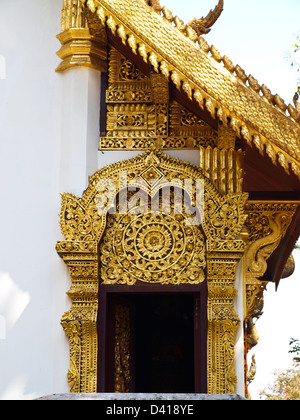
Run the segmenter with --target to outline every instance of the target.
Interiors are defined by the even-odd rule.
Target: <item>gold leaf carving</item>
[[[194,114],[183,107],[169,97],[169,76],[170,68],[166,62],[161,62],[161,70],[163,74],[157,73],[151,73],[150,77],[146,76],[121,54],[111,47],[109,57],[109,84],[106,93],[107,112],[106,119],[106,136],[100,138],[100,150],[135,149],[151,149],[155,148],[164,149],[199,148],[199,146],[210,146],[214,147],[218,145],[228,148],[235,146],[235,136],[232,130],[220,127],[219,132],[211,127]],[[182,87],[190,97],[194,96],[204,108],[204,98],[200,92],[191,90],[190,84],[184,83]],[[150,52],[148,59],[158,71],[158,56]],[[138,45],[134,36],[129,36],[128,41],[132,44],[132,48]],[[173,78],[177,76],[173,74]]]
[[[234,309],[233,301],[236,294],[234,284],[237,265],[244,251],[245,243],[238,238],[246,217],[244,207],[246,200],[245,194],[230,194],[222,196],[202,173],[200,168],[172,158],[159,151],[153,150],[130,160],[113,164],[95,173],[90,179],[89,186],[81,198],[68,194],[63,194],[61,217],[61,228],[67,240],[58,242],[57,250],[69,268],[72,284],[68,294],[72,301],[72,308],[63,316],[62,324],[70,341],[70,367],[68,378],[72,392],[97,392],[97,356],[98,352],[97,327],[99,276],[104,284],[125,284],[133,287],[136,282],[146,282],[156,284],[199,284],[207,279],[208,288],[208,392],[225,393],[234,392],[236,381],[234,369],[234,336],[240,321]],[[170,195],[171,201],[158,200],[160,212],[149,212],[149,202],[158,197],[161,189],[171,185],[177,188],[188,200],[189,206],[181,210],[174,191]],[[107,214],[120,191],[132,186],[132,181],[140,190],[138,200],[134,200],[135,196],[129,194],[126,203],[127,209],[119,208],[121,214]],[[192,211],[196,213],[187,223]],[[138,206],[140,211],[144,207],[144,212],[135,212]],[[145,196],[147,201],[141,204]],[[122,368],[122,375],[127,371]],[[205,193],[201,195],[201,187]]]
[[[205,254],[204,239],[200,229],[186,225],[183,220],[179,222],[174,214],[153,214],[147,213],[135,216],[126,215],[122,218],[112,216],[108,216],[108,226],[101,247],[101,278],[105,284],[130,284],[140,281],[148,283],[175,284],[198,284],[204,281]]]

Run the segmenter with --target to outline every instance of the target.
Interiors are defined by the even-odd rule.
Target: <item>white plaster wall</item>
[[[60,325],[61,316],[70,306],[69,298],[65,294],[71,285],[66,267],[55,251],[56,241],[62,238],[59,228],[60,192],[67,191],[81,195],[87,184],[88,178],[98,167],[99,107],[100,77],[98,72],[87,69],[75,69],[62,74],[54,73],[59,61],[56,52],[61,46],[54,36],[60,32],[60,20],[62,0],[16,0],[0,2],[0,200],[0,355],[0,399],[34,398],[45,394],[69,391],[66,377],[69,366],[68,342]]]
[[[237,269],[235,287],[238,292],[235,298],[234,303],[235,309],[239,317],[240,321],[240,325],[237,331],[235,339],[235,369],[237,377],[237,384],[236,393],[244,397],[245,397],[245,384],[244,361],[244,328],[243,324],[244,314],[243,289],[243,264],[242,259],[239,264]]]
[[[114,162],[136,156],[138,152],[98,152],[99,130],[100,76],[98,72],[88,69],[72,69],[62,74],[54,73],[59,61],[56,52],[61,46],[55,37],[60,31],[60,19],[62,0],[16,0],[0,2],[0,198],[1,205],[0,254],[0,399],[34,398],[42,395],[69,391],[66,377],[69,366],[69,351],[68,342],[60,325],[61,315],[70,308],[70,300],[65,294],[71,285],[67,268],[55,251],[56,240],[63,239],[59,229],[60,193],[66,191],[81,196],[88,183],[88,177],[100,168]],[[193,152],[170,152],[170,154],[198,164],[199,156]]]

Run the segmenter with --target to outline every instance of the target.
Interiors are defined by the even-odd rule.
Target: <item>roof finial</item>
[[[220,16],[223,11],[224,4],[224,0],[219,0],[218,4],[215,8],[215,9],[210,11],[208,15],[205,18],[203,17],[199,19],[194,18],[193,20],[188,23],[188,25],[192,27],[194,29],[198,36],[205,35],[203,34],[208,34],[211,30],[210,28],[213,26]]]
[[[162,6],[160,5],[160,1],[158,0],[151,0],[147,2],[157,11],[160,12],[162,10]]]
[[[300,108],[299,95],[299,91],[297,91],[294,96],[293,100],[295,107],[296,108],[298,112],[300,112]]]

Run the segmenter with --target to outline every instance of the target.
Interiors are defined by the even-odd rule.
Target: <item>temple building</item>
[[[0,357],[0,397],[26,388],[38,390],[39,395],[57,393],[178,393],[237,394],[248,397],[248,381],[254,379],[247,353],[258,341],[253,320],[262,314],[264,290],[269,282],[277,284],[292,273],[294,264],[291,254],[300,233],[300,114],[297,104],[289,105],[206,41],[205,36],[220,17],[225,6],[223,0],[206,17],[185,23],[157,0],[45,0],[29,2],[29,7],[21,7],[26,24],[36,28],[34,43],[19,34],[18,54],[14,54],[16,38],[8,32],[13,51],[5,67],[13,66],[15,72],[13,81],[7,79],[0,119],[3,133],[6,178],[2,195],[6,225],[2,227],[0,287]],[[12,10],[14,5],[6,5],[7,16]]]

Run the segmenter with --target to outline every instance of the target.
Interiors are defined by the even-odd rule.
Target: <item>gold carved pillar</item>
[[[236,277],[236,272],[238,264],[243,255],[245,244],[242,240],[228,241],[215,241],[209,240],[207,243],[207,271],[208,293],[208,393],[217,394],[230,394],[235,393],[235,388],[237,380],[235,373],[235,335],[240,322],[239,318],[234,308],[234,299],[237,293],[234,284]]]
[[[97,242],[62,241],[57,243],[56,247],[57,251],[69,268],[72,284],[68,294],[72,302],[72,306],[70,310],[63,315],[61,322],[63,328],[70,343],[70,368],[68,374],[68,380],[71,393],[88,393],[97,391],[97,328],[96,324],[98,309],[98,265]]]
[[[57,53],[62,60],[56,71],[61,72],[73,67],[81,66],[93,68],[102,71],[106,71],[107,48],[105,27],[101,25],[99,19],[91,13],[81,0],[64,0],[63,5],[61,21],[61,32],[57,37],[62,45],[61,49]]]
[[[222,196],[215,193],[211,195],[206,189],[205,198],[205,209],[203,226],[207,239],[207,282],[208,288],[207,311],[208,318],[207,367],[208,371],[207,378],[208,393],[219,394],[230,394],[235,393],[237,378],[235,372],[235,337],[237,329],[240,324],[240,320],[234,308],[234,299],[237,293],[234,285],[236,278],[237,266],[243,255],[246,245],[241,236],[246,217],[244,208],[247,200],[247,194],[237,193]]]
[[[245,245],[243,241],[228,241],[220,242],[208,241],[207,266],[208,298],[208,393],[217,394],[234,394],[237,381],[235,373],[235,335],[240,322],[239,318],[234,308],[234,299],[237,293],[234,285],[238,263],[242,257]]]
[[[220,148],[200,147],[200,167],[203,173],[221,194],[217,201],[209,198],[207,192],[205,202],[206,206],[204,218],[204,228],[207,238],[207,252],[208,318],[208,343],[207,347],[208,363],[208,374],[207,379],[208,393],[221,394],[235,393],[237,380],[235,372],[235,337],[237,329],[241,322],[234,308],[234,300],[237,294],[235,287],[236,274],[238,265],[244,253],[246,244],[242,239],[242,234],[246,218],[245,207],[247,195],[242,193],[243,179],[243,151],[234,151],[235,141],[234,133],[220,126],[218,144]]]

